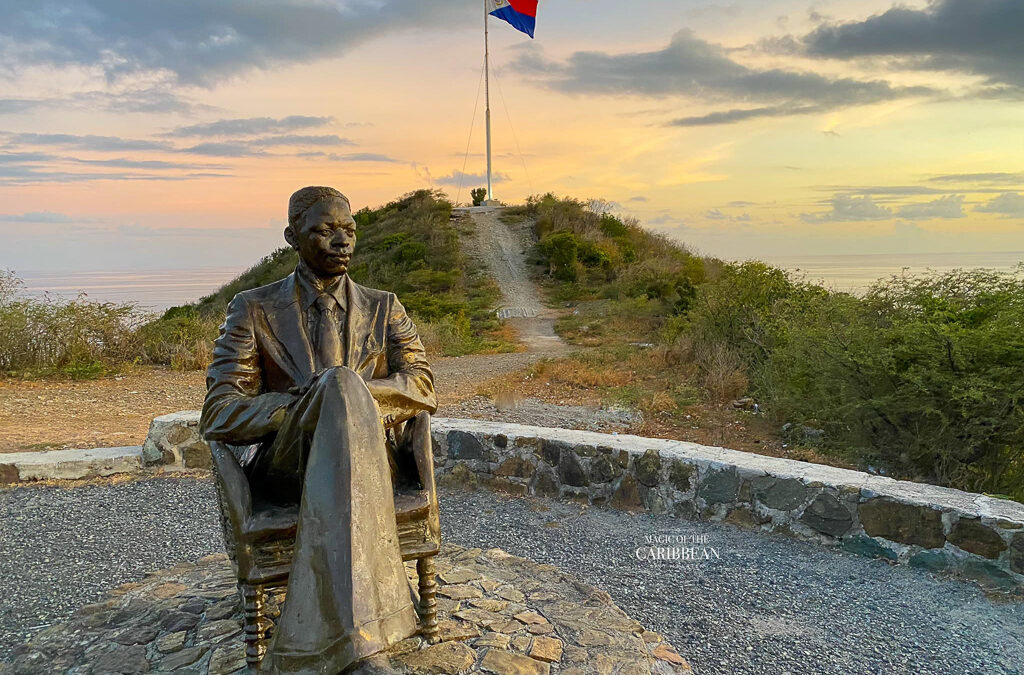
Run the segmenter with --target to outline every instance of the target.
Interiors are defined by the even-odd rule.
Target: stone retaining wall
[[[776,531],[860,554],[973,579],[988,589],[1024,593],[1024,504],[946,488],[896,480],[855,471],[677,441],[470,420],[434,418],[432,427],[438,477],[463,486],[477,484],[514,494],[528,494],[609,507],[724,522],[765,531]],[[198,434],[198,412],[184,412],[155,419],[143,451],[147,462],[187,468],[209,467],[209,452]]]
[[[906,482],[849,470],[675,441],[459,419],[434,419],[433,434],[438,474],[460,484],[479,483],[510,493],[538,495],[589,504],[675,515],[687,519],[706,519],[786,534],[853,552],[940,572],[957,573],[993,590],[1024,592],[1024,504],[930,485]]]

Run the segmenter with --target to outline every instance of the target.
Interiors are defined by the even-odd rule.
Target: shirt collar
[[[300,293],[300,299],[303,309],[308,310],[310,306],[314,304],[318,296],[323,293],[328,293],[334,297],[342,311],[347,311],[346,275],[342,275],[334,279],[328,280],[319,279],[300,259],[295,271],[295,275]]]

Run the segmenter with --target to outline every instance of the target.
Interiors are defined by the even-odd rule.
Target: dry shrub
[[[545,380],[583,387],[619,387],[628,384],[631,378],[630,372],[619,365],[613,364],[589,364],[573,359],[566,359],[540,363],[536,369],[537,375]]]
[[[170,358],[170,367],[177,371],[186,371],[205,370],[212,360],[212,343],[206,340],[197,340],[192,343],[191,350],[185,345],[180,345]]]
[[[715,402],[724,402],[736,399],[748,390],[749,382],[739,357],[722,343],[701,344],[694,350],[695,360],[701,374],[701,383],[708,397]]]

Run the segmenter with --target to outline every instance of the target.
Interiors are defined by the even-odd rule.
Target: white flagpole
[[[486,126],[487,175],[487,188],[488,200],[493,200],[492,181],[491,135],[491,117],[489,99],[489,54],[488,31],[488,21],[487,0],[484,0],[484,23],[485,45],[485,94],[486,108],[485,112]]]

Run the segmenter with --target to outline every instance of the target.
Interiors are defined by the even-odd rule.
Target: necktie
[[[319,311],[319,317],[316,340],[316,352],[318,363],[320,369],[343,365],[343,348],[340,333],[341,323],[338,318],[340,308],[334,297],[329,294],[321,294],[316,300],[316,305]]]

